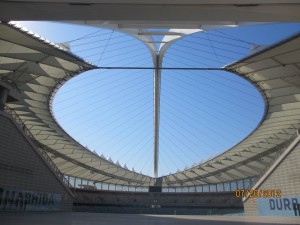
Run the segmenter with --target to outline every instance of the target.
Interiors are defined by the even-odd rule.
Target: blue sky
[[[247,136],[259,124],[264,112],[264,104],[261,97],[254,87],[242,78],[223,71],[163,70],[162,75],[160,133],[159,175],[164,175],[175,172],[199,163],[227,150]],[[55,98],[53,108],[55,116],[61,125],[66,131],[83,145],[105,157],[126,166],[130,169],[152,176],[153,172],[153,71],[140,69],[132,70],[95,70],[84,73],[74,78],[68,82],[60,89]],[[185,37],[175,42],[166,53],[163,63],[163,67],[207,67],[220,68],[248,55],[250,48],[254,45],[268,45],[273,44],[295,33],[300,31],[300,24],[266,24],[236,28],[230,28],[198,33]],[[72,52],[99,66],[117,66],[152,67],[152,61],[148,49],[139,41],[132,37],[120,32],[111,30],[67,24],[43,22],[19,22],[24,26],[50,40],[58,43],[69,42]]]

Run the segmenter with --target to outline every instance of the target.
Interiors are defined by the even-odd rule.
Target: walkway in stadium
[[[265,217],[230,216],[202,216],[156,215],[143,215],[121,214],[109,214],[87,213],[30,213],[13,212],[9,213],[0,213],[0,225],[23,225],[27,224],[34,225],[145,225],[161,225],[159,224],[168,225],[208,225],[248,225],[261,224],[265,225],[276,224],[300,224],[300,218]]]

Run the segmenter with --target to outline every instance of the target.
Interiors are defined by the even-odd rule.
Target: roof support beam
[[[77,1],[77,4],[71,1],[59,1],[55,0],[39,1],[20,0],[18,1],[1,1],[0,6],[0,13],[3,21],[16,20],[32,20],[65,21],[86,21],[99,21],[105,24],[112,24],[119,28],[152,27],[198,28],[204,22],[212,24],[226,24],[233,25],[238,22],[259,22],[263,21],[268,22],[295,22],[299,21],[299,5],[293,1],[284,0],[282,4],[275,4],[279,1],[259,1],[259,4],[241,4],[236,4],[237,1],[221,1],[215,2],[213,5],[210,0],[208,4],[202,4],[195,1],[180,1],[175,4],[171,1],[157,2],[148,1],[148,4],[135,3],[140,1],[122,1],[122,4],[113,4],[107,1],[90,1],[91,3],[86,3],[86,1]]]

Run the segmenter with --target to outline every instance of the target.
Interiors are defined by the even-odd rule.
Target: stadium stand
[[[166,214],[176,214],[191,215],[196,214],[200,215],[215,214],[226,214],[243,213],[243,208],[242,199],[236,197],[234,192],[206,193],[149,193],[105,191],[97,190],[75,189],[74,211],[83,212],[100,212],[137,213]]]

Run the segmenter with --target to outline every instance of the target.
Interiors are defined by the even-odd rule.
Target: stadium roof
[[[154,185],[155,179],[145,175],[131,171],[101,157],[82,146],[68,135],[56,122],[51,111],[52,99],[57,89],[65,82],[74,76],[96,67],[70,53],[68,49],[60,45],[52,43],[29,31],[24,30],[11,23],[0,23],[0,58],[1,62],[0,69],[0,76],[1,80],[12,83],[21,92],[23,97],[22,101],[7,105],[15,110],[38,141],[42,144],[61,172],[67,175],[96,181],[121,185],[138,186],[145,186]],[[223,68],[225,70],[243,77],[256,86],[264,98],[266,105],[265,117],[254,132],[234,147],[222,154],[200,165],[177,173],[162,177],[162,185],[171,187],[192,186],[243,179],[261,174],[275,157],[279,150],[286,145],[300,124],[300,48],[300,34]]]

